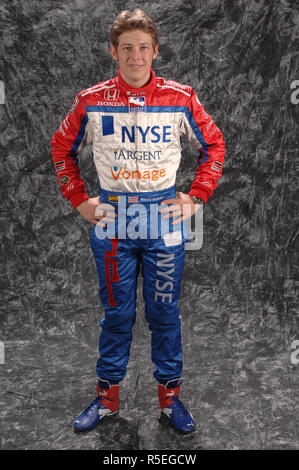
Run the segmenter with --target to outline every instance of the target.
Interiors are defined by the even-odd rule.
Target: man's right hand
[[[77,206],[76,209],[81,215],[85,219],[93,224],[97,224],[105,228],[107,222],[111,222],[118,216],[115,212],[115,207],[110,204],[105,203],[101,203],[99,196],[94,198],[90,198]]]

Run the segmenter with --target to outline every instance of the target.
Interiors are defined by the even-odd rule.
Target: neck
[[[121,72],[120,73],[120,74],[122,78],[130,87],[137,88],[142,88],[146,86],[151,80],[151,74],[150,71],[147,77],[142,79],[143,80],[137,80],[135,81],[131,80],[127,77]]]

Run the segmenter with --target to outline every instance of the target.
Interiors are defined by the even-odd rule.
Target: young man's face
[[[156,58],[158,51],[158,44],[154,49],[151,35],[141,30],[136,30],[122,33],[119,37],[119,43],[116,50],[111,44],[110,48],[113,59],[118,61],[120,72],[122,77],[130,86],[139,88],[144,86],[150,79],[150,70],[152,65],[152,61]]]

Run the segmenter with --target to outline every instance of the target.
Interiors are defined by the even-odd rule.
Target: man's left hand
[[[176,192],[176,198],[170,199],[165,200],[160,203],[169,205],[164,208],[159,209],[159,212],[163,214],[163,219],[178,217],[172,223],[173,226],[188,218],[195,214],[198,210],[201,204],[195,204],[193,197],[187,194],[180,192]]]

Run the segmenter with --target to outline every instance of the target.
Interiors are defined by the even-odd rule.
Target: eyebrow
[[[129,43],[125,43],[120,46],[131,46],[134,44]],[[150,43],[145,42],[144,43],[140,43],[137,45],[150,45]]]

